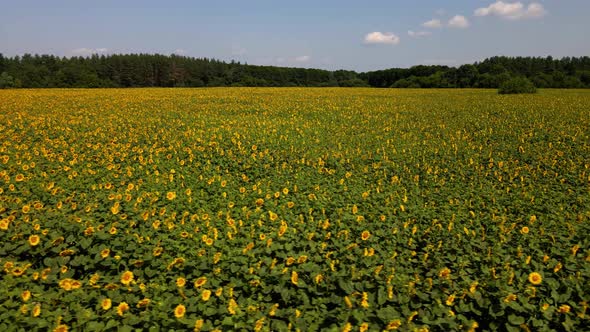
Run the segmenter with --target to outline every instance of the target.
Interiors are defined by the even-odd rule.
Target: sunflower
[[[205,291],[204,289],[201,295],[203,301],[208,301],[210,298],[212,292],[211,291],[206,289]]]
[[[60,324],[52,331],[55,332],[68,332],[68,326],[64,324]]]
[[[148,306],[151,302],[151,300],[147,298],[144,298],[138,302],[136,306],[139,308],[143,308]]]
[[[8,230],[9,224],[9,220],[7,219],[1,219],[0,222],[0,229],[3,230]]]
[[[517,295],[513,294],[510,294],[506,296],[503,301],[506,303],[509,303],[516,300],[517,299]]]
[[[201,330],[204,324],[204,320],[202,319],[198,319],[195,321],[194,330],[196,332],[202,331]]]
[[[117,307],[117,313],[119,316],[123,316],[124,312],[129,310],[130,307],[129,306],[126,302],[121,302]]]
[[[184,305],[180,304],[179,305],[178,304],[174,310],[174,316],[179,319],[183,317],[185,317],[184,316],[186,312],[186,308]]]
[[[181,287],[180,288],[184,287],[186,283],[186,279],[183,277],[178,277],[176,281],[176,283],[177,287]]]
[[[401,320],[397,319],[390,321],[386,327],[386,330],[397,330],[402,324]]]
[[[41,306],[40,304],[36,304],[33,309],[32,313],[33,317],[38,317],[40,315],[41,311]]]
[[[40,237],[37,235],[30,235],[28,241],[31,246],[37,246],[40,242]]]
[[[103,249],[100,253],[100,255],[103,259],[109,257],[110,253],[110,249],[106,248],[108,249]]]
[[[448,296],[445,302],[446,305],[448,306],[452,306],[454,302],[455,298],[455,294],[452,294]]]
[[[365,322],[360,325],[359,330],[361,332],[366,332],[369,328],[369,324]]]
[[[31,292],[28,290],[26,290],[22,292],[21,296],[24,302],[27,302],[31,297]]]
[[[264,326],[265,317],[262,317],[255,322],[254,331],[260,331]]]
[[[207,278],[205,277],[199,277],[194,283],[194,287],[197,288],[199,288],[206,284],[207,280]]]
[[[72,288],[72,279],[68,278],[64,279],[59,282],[59,286],[63,289],[67,291],[71,290]]]
[[[15,178],[16,182],[20,182],[24,180],[24,175],[22,174],[17,174]]]
[[[106,311],[107,310],[108,310],[112,307],[112,303],[111,299],[107,298],[101,301],[101,308]]]
[[[367,292],[363,292],[362,294],[361,305],[363,308],[367,308],[369,307],[368,298],[368,294]]]
[[[174,192],[169,192],[166,194],[166,198],[169,200],[172,200],[176,198],[176,193]]]
[[[533,272],[529,274],[528,279],[529,282],[534,285],[538,285],[541,284],[542,280],[542,276],[537,272]]]
[[[521,228],[521,233],[524,234],[528,234],[529,232],[529,227],[525,226]]]
[[[127,286],[131,284],[133,282],[134,278],[133,272],[129,271],[126,271],[122,274],[121,279],[121,283]]]
[[[276,221],[278,217],[279,216],[275,213],[271,211],[269,211],[269,219],[272,221]]]
[[[439,271],[439,277],[442,278],[448,278],[450,276],[451,270],[449,268],[445,267]]]
[[[235,315],[237,312],[236,310],[239,308],[235,300],[230,298],[228,306],[228,311],[231,315]]]
[[[561,313],[569,313],[571,309],[570,305],[564,304],[562,305],[558,308],[558,312]]]
[[[22,212],[25,213],[25,214],[30,212],[30,206],[28,205],[24,205],[22,208]]]
[[[291,276],[291,281],[294,285],[298,285],[298,273],[296,271],[292,271]]]
[[[352,331],[353,326],[352,325],[350,322],[347,322],[342,329],[342,332],[348,332]]]
[[[368,240],[370,238],[371,234],[369,231],[365,230],[366,231],[363,231],[361,235],[361,239],[364,241]]]

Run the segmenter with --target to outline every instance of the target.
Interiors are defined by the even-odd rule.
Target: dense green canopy
[[[493,57],[477,63],[458,67],[420,65],[409,68],[397,68],[361,73],[343,70],[331,71],[327,70],[248,65],[233,61],[229,63],[212,59],[172,55],[146,54],[96,55],[89,57],[59,57],[51,55],[29,55],[5,57],[0,54],[0,87],[44,88],[63,87],[170,87],[233,86],[350,86],[437,88],[496,88],[512,77],[526,77],[538,88],[590,88],[590,57],[567,57],[560,59],[533,57]]]

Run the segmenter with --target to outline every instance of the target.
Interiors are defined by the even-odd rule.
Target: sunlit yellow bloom
[[[348,332],[352,331],[353,326],[352,325],[350,322],[347,322],[342,329],[342,332]]]
[[[64,324],[60,324],[55,328],[54,328],[53,332],[68,332],[68,326]]]
[[[110,253],[110,249],[103,249],[100,253],[100,255],[103,259],[109,257]]]
[[[360,325],[359,330],[361,332],[366,332],[369,328],[369,324],[365,322],[364,322]]]
[[[445,279],[449,277],[451,273],[451,271],[450,269],[445,267],[439,271],[439,277]]]
[[[558,312],[561,313],[569,313],[571,309],[570,305],[564,304],[562,305],[558,308]]]
[[[186,309],[184,305],[180,304],[179,305],[178,304],[174,310],[174,316],[178,319],[183,318],[186,312]]]
[[[106,311],[107,310],[108,310],[112,307],[112,303],[111,299],[107,298],[106,298],[101,301],[101,308]]]
[[[199,288],[206,284],[207,280],[207,278],[205,277],[199,277],[194,283],[194,287],[197,288]]]
[[[208,301],[210,298],[212,292],[210,290],[206,289],[202,291],[201,296],[202,300],[204,301]]]
[[[538,273],[537,272],[533,272],[529,274],[528,279],[529,282],[534,285],[538,285],[541,284],[542,280],[542,276]]]
[[[145,298],[137,302],[136,308],[137,307],[140,308],[144,308],[148,306],[151,302],[151,300],[147,298]]]
[[[361,235],[361,239],[364,241],[368,240],[370,238],[371,234],[369,231],[365,230],[366,231],[363,231]]]
[[[197,319],[195,322],[194,328],[194,332],[200,332],[204,324],[204,320],[202,319]]]
[[[366,308],[370,307],[369,306],[368,299],[368,294],[367,292],[363,292],[362,295],[361,303],[361,307]]]
[[[291,276],[291,281],[294,285],[298,285],[298,273],[296,271],[292,271]]]
[[[237,312],[238,306],[235,300],[234,299],[230,299],[229,301],[228,308],[228,312],[233,315],[235,315]]]
[[[33,309],[32,312],[32,316],[34,317],[38,317],[41,313],[41,304],[36,304]]]
[[[40,242],[40,237],[37,235],[30,235],[28,240],[30,245],[33,246],[37,246]]]
[[[31,298],[31,292],[28,290],[26,290],[22,292],[21,296],[23,301],[26,302]]]
[[[166,194],[166,198],[169,200],[174,200],[176,197],[176,193],[174,192],[169,192]]]
[[[452,294],[448,296],[445,302],[446,305],[448,306],[452,306],[454,303],[455,298],[455,294]]]
[[[386,327],[386,330],[397,330],[402,324],[401,320],[397,319],[390,321]]]
[[[117,307],[117,313],[119,316],[123,316],[124,312],[129,310],[129,305],[125,302],[121,302]]]
[[[518,297],[514,294],[510,294],[506,296],[503,301],[506,303],[508,303],[516,300],[517,298]]]
[[[122,284],[127,286],[131,284],[134,280],[134,276],[133,272],[129,271],[125,271],[122,275],[120,280]]]
[[[176,283],[177,287],[181,287],[180,288],[184,287],[186,283],[186,279],[183,277],[178,277],[176,281]]]

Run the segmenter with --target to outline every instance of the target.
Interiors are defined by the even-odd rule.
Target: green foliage
[[[537,90],[533,83],[529,80],[523,77],[516,77],[502,83],[499,88],[498,91],[499,94],[533,94],[537,92]]]
[[[2,72],[0,75],[0,89],[7,88],[11,88],[15,86],[15,83],[13,77],[9,75],[5,72]]]
[[[367,86],[383,88],[391,87],[402,88],[497,88],[512,77],[525,76],[539,88],[590,88],[590,57],[555,59],[551,58],[493,57],[478,63],[461,65],[457,68],[439,65],[419,65],[408,68],[394,68],[362,73],[346,70],[331,71],[311,68],[292,68],[249,65],[233,61],[229,63],[212,59],[187,57],[174,55],[168,56],[156,54],[120,54],[101,56],[62,58],[51,55],[26,55],[7,58],[0,54],[0,72],[8,72],[14,79],[14,87],[35,88],[71,87],[88,88],[115,87],[219,87],[227,86],[242,87],[363,87]]]

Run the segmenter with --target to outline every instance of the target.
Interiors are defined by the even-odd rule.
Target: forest
[[[559,59],[551,57],[492,57],[479,62],[454,67],[435,65],[419,65],[408,68],[397,68],[359,73],[347,70],[328,71],[328,70],[251,65],[233,61],[227,62],[205,58],[197,58],[175,55],[147,54],[129,54],[95,55],[88,57],[62,57],[51,55],[27,55],[7,57],[0,53],[0,88],[86,88],[129,87],[211,87],[234,86],[289,87],[347,87],[406,88],[497,88],[504,82],[514,77],[527,77],[537,88],[590,88],[590,57],[566,57]]]

